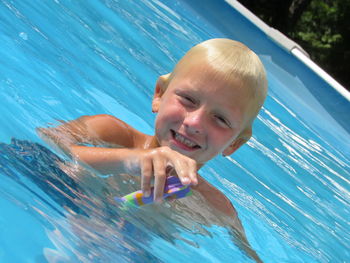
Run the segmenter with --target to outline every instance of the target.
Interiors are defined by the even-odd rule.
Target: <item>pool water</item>
[[[106,200],[105,192],[94,191],[89,184],[78,179],[73,180],[54,167],[51,162],[64,163],[63,156],[58,157],[36,134],[35,129],[81,116],[105,113],[114,115],[146,133],[152,134],[154,117],[150,108],[154,85],[158,76],[170,72],[177,60],[191,47],[199,42],[212,37],[227,37],[242,41],[258,53],[267,69],[269,84],[269,96],[254,125],[254,137],[234,155],[225,158],[220,156],[201,169],[200,174],[224,193],[231,201],[237,210],[251,244],[264,262],[350,262],[350,157],[350,138],[347,127],[339,125],[333,114],[325,108],[310,87],[330,88],[289,54],[273,43],[257,29],[222,1],[194,1],[190,4],[180,0],[170,1],[144,0],[136,1],[98,0],[84,1],[54,0],[40,1],[0,0],[0,119],[1,123],[0,140],[0,262],[252,262],[233,242],[224,227],[193,222],[186,226],[162,217],[144,213],[142,219],[131,212],[124,212]],[[99,178],[101,185],[106,178]],[[224,8],[219,14],[216,8]]]

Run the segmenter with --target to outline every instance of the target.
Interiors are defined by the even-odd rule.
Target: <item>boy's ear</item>
[[[249,126],[249,127],[242,131],[236,139],[222,152],[223,156],[227,156],[232,154],[244,144],[251,138],[252,134],[252,126]]]
[[[158,112],[161,99],[161,98],[164,93],[167,86],[168,78],[169,80],[170,73],[169,73],[159,77],[156,83],[155,91],[154,94],[152,102],[152,112]]]

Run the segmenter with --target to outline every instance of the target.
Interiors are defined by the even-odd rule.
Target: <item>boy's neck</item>
[[[147,136],[149,137],[145,140],[144,145],[144,149],[151,149],[155,148],[160,147],[160,145],[156,137],[156,136],[152,135],[154,136]]]

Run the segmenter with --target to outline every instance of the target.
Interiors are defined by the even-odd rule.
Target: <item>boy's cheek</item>
[[[158,122],[162,124],[164,123],[168,123],[180,121],[182,120],[184,115],[184,111],[181,108],[172,106],[171,105],[166,108],[168,109],[163,109],[165,110],[158,113]]]
[[[212,148],[213,152],[212,155],[215,155],[211,157],[213,158],[217,155],[222,153],[227,147],[229,147],[233,140],[232,141],[232,136],[230,136],[223,134],[218,133],[218,134],[212,136],[212,142],[210,147],[208,148]]]

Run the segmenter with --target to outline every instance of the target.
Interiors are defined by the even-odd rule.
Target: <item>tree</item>
[[[350,76],[349,72],[350,60],[350,22],[350,0],[286,0],[282,1],[276,0],[239,0],[244,5],[268,24],[282,32],[299,44],[309,53],[312,59],[347,88],[350,89]]]

